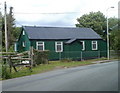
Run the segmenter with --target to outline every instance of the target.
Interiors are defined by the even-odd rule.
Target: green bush
[[[38,64],[36,65],[43,64],[48,64],[48,55],[49,51],[44,51],[36,50],[34,49],[33,51],[34,55],[33,60],[34,64]]]
[[[2,77],[2,65],[0,61],[0,81]],[[0,60],[1,61],[1,60]]]
[[[12,76],[9,70],[9,68],[7,64],[2,64],[2,79],[8,79],[12,78]]]

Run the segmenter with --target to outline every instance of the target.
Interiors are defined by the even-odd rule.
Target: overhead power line
[[[51,13],[53,12],[49,13],[31,13],[27,12],[29,13],[25,12],[14,12],[14,14],[70,14],[81,13],[79,12],[57,12]]]
[[[15,22],[17,25],[24,26],[22,24],[15,20]]]

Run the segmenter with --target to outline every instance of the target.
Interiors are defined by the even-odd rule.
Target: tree
[[[78,24],[75,24],[77,28],[78,27],[86,27],[91,28],[99,34],[104,39],[106,39],[107,31],[106,33],[107,25],[107,18],[99,11],[97,12],[90,12],[89,14],[85,14],[79,18],[77,18]],[[116,50],[116,51],[120,50],[120,19],[118,22],[118,18],[112,17],[114,18],[109,18],[108,21],[109,25],[110,41],[110,48]]]
[[[2,29],[2,15],[0,11],[0,32]]]
[[[108,19],[109,28],[109,32],[110,31],[118,30],[118,18],[113,17],[112,19],[112,17]]]
[[[8,44],[8,48],[12,47],[11,46],[11,44],[12,46],[15,40],[14,32],[15,26],[15,19],[12,14],[14,13],[12,13],[13,7],[10,7],[9,15],[8,13],[7,16],[7,28],[8,32],[7,30],[8,34],[7,32],[8,36],[8,42],[9,40]]]
[[[116,28],[112,29],[110,36],[110,39],[111,49],[113,49],[117,51],[120,51],[120,30],[119,26],[120,20],[118,20],[118,24],[115,26],[114,27]]]
[[[12,46],[15,39],[14,31],[15,27],[15,20],[12,14],[12,11],[13,7],[10,7],[10,11],[9,12],[6,16],[7,16],[7,29],[8,43],[8,48],[10,48]],[[5,44],[5,31],[4,22],[5,24],[4,19],[4,15],[2,18],[2,45],[4,50]]]
[[[105,37],[104,34],[105,36],[104,31],[106,31],[106,19],[104,15],[102,15],[104,14],[99,11],[98,12],[90,12],[89,14],[85,14],[79,18],[77,18],[78,24],[75,24],[77,28],[78,27],[86,27],[91,28],[95,31],[100,35],[103,37]]]
[[[13,38],[14,38],[13,34],[14,24],[15,26],[14,21],[14,17],[13,19],[12,11],[13,7],[10,7],[10,10],[8,15],[7,16],[7,20],[8,18],[7,23],[7,28],[8,32],[7,30],[8,34],[8,39],[9,43],[8,41],[8,46],[10,49],[11,44],[12,46]]]
[[[13,49],[14,42],[17,40],[21,30],[20,27],[16,27],[15,24],[15,17],[14,19],[12,11],[13,7],[10,7],[10,10],[8,14],[7,15],[7,28],[8,34],[7,32],[8,36],[8,42],[9,48],[12,48]],[[1,13],[2,18],[0,19],[2,31],[2,48],[4,52],[5,50],[5,33],[4,20],[4,15],[3,17]]]
[[[1,52],[2,44],[2,15],[0,11],[0,50]]]

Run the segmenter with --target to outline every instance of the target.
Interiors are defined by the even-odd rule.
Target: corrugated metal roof
[[[97,33],[90,28],[77,28],[73,27],[75,28],[67,27],[43,27],[29,26],[25,26],[23,27],[26,32],[27,32],[29,39],[71,39],[75,38],[76,39],[102,39]]]

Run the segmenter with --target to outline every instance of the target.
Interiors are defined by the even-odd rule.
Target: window
[[[14,46],[14,50],[16,53],[17,49],[17,43],[15,43]]]
[[[44,42],[36,42],[36,48],[37,50],[41,50],[44,51]]]
[[[25,41],[23,41],[22,44],[23,47],[25,47]]]
[[[22,34],[25,35],[25,31],[24,30]]]
[[[63,42],[55,42],[55,48],[56,52],[63,52]]]
[[[85,41],[81,41],[82,46],[82,50],[85,50]]]
[[[92,50],[97,50],[98,47],[97,42],[98,41],[92,41]]]

